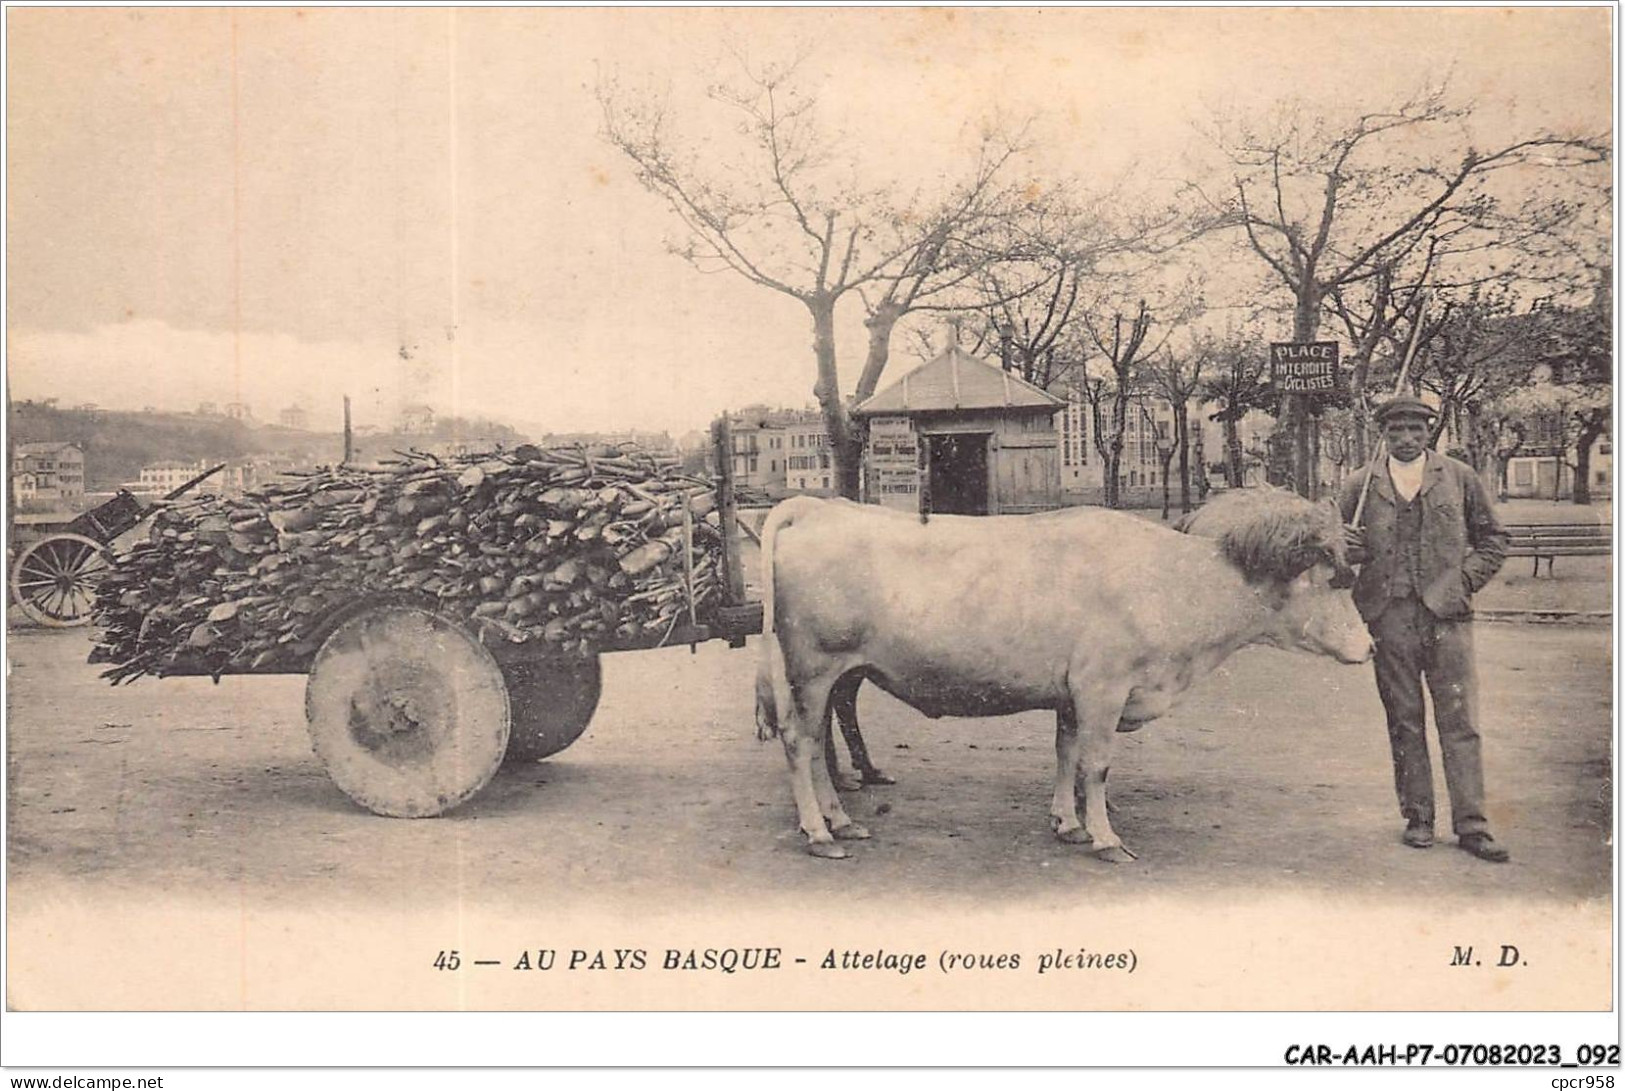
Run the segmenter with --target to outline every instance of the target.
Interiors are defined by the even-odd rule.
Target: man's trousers
[[[1453,831],[1459,836],[1486,831],[1481,745],[1477,725],[1477,692],[1471,622],[1437,619],[1418,599],[1409,596],[1393,600],[1370,627],[1374,639],[1377,688],[1386,712],[1399,807],[1406,822],[1433,826],[1435,815],[1432,773],[1426,739],[1423,677],[1431,694],[1451,806]]]

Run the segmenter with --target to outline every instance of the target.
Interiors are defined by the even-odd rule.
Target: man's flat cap
[[[1391,419],[1398,417],[1418,417],[1429,421],[1437,417],[1437,410],[1416,397],[1409,395],[1399,395],[1379,405],[1375,410],[1375,416],[1378,421],[1385,424]]]

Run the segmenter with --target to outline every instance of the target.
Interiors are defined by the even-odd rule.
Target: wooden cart
[[[11,588],[18,606],[35,622],[49,627],[72,627],[86,624],[90,619],[97,583],[108,567],[107,552],[115,538],[135,528],[165,502],[177,498],[224,467],[222,463],[198,475],[148,508],[130,491],[121,489],[112,499],[77,516],[15,517],[16,530],[32,538],[11,563]]]
[[[305,712],[314,750],[339,788],[366,809],[391,817],[428,817],[442,814],[480,792],[504,761],[532,762],[561,752],[583,734],[596,708],[601,690],[600,656],[566,656],[541,643],[486,642],[466,620],[441,610],[433,598],[391,595],[355,599],[329,614],[317,632],[321,642],[307,673]],[[723,531],[722,566],[726,601],[700,621],[681,621],[671,632],[600,648],[601,654],[723,640],[738,648],[762,627],[762,605],[745,600],[726,420],[712,429],[719,455],[718,508]],[[271,668],[257,673],[288,673],[287,668]]]

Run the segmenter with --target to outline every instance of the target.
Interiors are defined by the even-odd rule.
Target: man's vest
[[[1422,569],[1422,529],[1423,507],[1419,493],[1407,502],[1396,495],[1395,525],[1398,554],[1389,586],[1389,596],[1393,599],[1408,597],[1420,598],[1422,590],[1425,586]]]

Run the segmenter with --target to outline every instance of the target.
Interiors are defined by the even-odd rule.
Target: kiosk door
[[[934,513],[948,514],[987,515],[989,509],[988,445],[990,433],[950,433],[926,437],[929,447],[929,484],[930,510]]]

